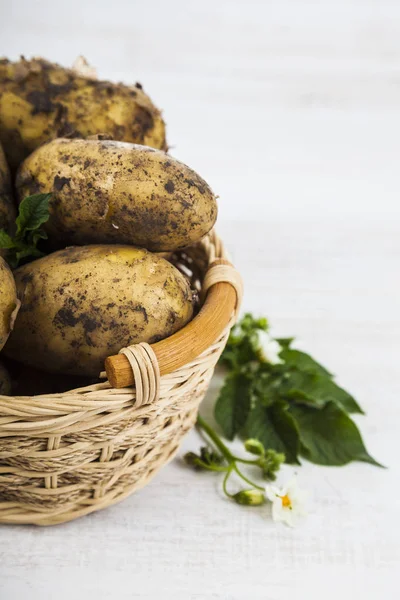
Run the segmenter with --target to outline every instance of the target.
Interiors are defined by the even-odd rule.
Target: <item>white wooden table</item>
[[[399,166],[400,136],[400,4],[389,0],[333,2],[229,0],[123,2],[41,1],[0,2],[0,55],[39,54],[69,65],[80,52],[99,67],[100,76],[140,82],[165,112],[173,153],[198,170],[220,195],[219,229],[246,281],[245,309],[268,315],[278,336],[297,335],[303,346],[339,375],[339,382],[353,392],[369,415],[357,419],[371,453],[391,468],[383,471],[364,464],[329,469],[306,464],[298,470],[300,484],[311,491],[313,499],[309,520],[294,531],[272,523],[266,509],[245,509],[225,501],[218,493],[218,478],[192,473],[176,458],[148,487],[119,505],[70,524],[49,529],[0,527],[0,600],[147,599],[308,600],[398,598],[400,486],[399,451],[400,415],[399,349],[400,337],[400,203]],[[182,451],[199,448],[199,438],[194,431],[186,439]],[[217,386],[216,380],[202,409],[209,415]],[[294,470],[286,467],[282,481]]]

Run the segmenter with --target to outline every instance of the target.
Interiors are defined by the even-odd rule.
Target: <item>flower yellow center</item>
[[[286,508],[291,508],[291,501],[288,495],[287,494],[283,496],[281,496],[282,506]]]

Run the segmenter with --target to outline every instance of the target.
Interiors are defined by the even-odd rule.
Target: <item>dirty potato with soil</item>
[[[163,152],[139,145],[105,140],[56,139],[38,149],[24,161],[19,170],[16,184],[19,200],[30,194],[49,191],[52,195],[50,206],[51,218],[45,226],[52,242],[60,244],[123,243],[141,246],[154,251],[168,251],[185,247],[200,240],[214,225],[217,215],[216,198],[207,183],[195,171]]]
[[[17,298],[17,294],[15,282],[11,271],[3,258],[0,257],[0,350],[2,349],[13,327],[15,318],[19,305]]]
[[[4,349],[6,355],[28,365],[50,371],[79,375],[98,376],[104,365],[105,358],[119,352],[121,348],[140,342],[153,343],[172,334],[181,328],[191,319],[193,312],[193,297],[188,281],[173,265],[145,250],[127,246],[99,246],[71,247],[54,253],[19,268],[15,272],[18,294],[22,304],[14,329]]]
[[[138,84],[131,86],[93,79],[40,58],[29,60],[22,59],[18,62],[12,62],[6,59],[0,59],[0,138],[9,162],[13,169],[31,152],[45,142],[51,139],[64,136],[83,137],[100,133],[107,133],[115,139],[142,144],[161,149],[166,149],[165,125],[160,112]]]

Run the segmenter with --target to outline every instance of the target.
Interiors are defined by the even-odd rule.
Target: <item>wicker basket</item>
[[[27,397],[0,396],[0,523],[50,525],[68,521],[116,503],[143,486],[174,456],[183,437],[194,425],[199,405],[204,396],[234,320],[235,308],[240,304],[241,286],[237,273],[226,260],[222,244],[213,232],[195,247],[177,257],[175,264],[189,276],[204,302],[199,314],[182,330],[169,338],[151,346],[144,344],[124,349],[121,354],[106,360],[108,381],[65,393]]]

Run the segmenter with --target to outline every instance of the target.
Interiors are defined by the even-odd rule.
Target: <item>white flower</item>
[[[277,364],[281,364],[284,362],[279,356],[279,354],[282,350],[282,346],[265,331],[259,329],[258,334],[258,350],[261,361],[269,363],[273,365]]]
[[[295,479],[292,479],[285,487],[281,488],[270,484],[266,486],[266,496],[272,503],[272,517],[275,522],[283,522],[291,527],[295,526],[300,518],[306,515],[306,512],[304,507],[305,493],[297,487],[297,483]]]

